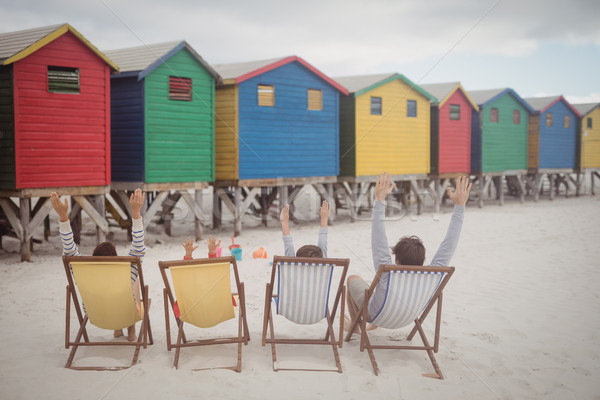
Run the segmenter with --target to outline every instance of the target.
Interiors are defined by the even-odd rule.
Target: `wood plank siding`
[[[238,180],[238,164],[238,92],[237,85],[223,85],[217,87],[216,91],[215,108],[215,180]]]
[[[553,105],[540,115],[539,150],[539,169],[554,169],[575,168],[576,140],[576,133],[577,117],[563,101],[559,101]],[[545,122],[547,114],[552,114],[552,126],[547,126]],[[564,122],[567,116],[569,120],[569,126],[565,127]]]
[[[540,133],[540,118],[539,114],[529,116],[528,129],[528,168],[537,170],[539,167],[539,155]]]
[[[144,111],[145,121],[145,183],[210,181],[214,181],[214,119],[213,114],[215,80],[185,49],[180,51],[145,77],[145,107]],[[169,98],[169,76],[192,78],[192,94],[191,101],[173,100]]]
[[[581,120],[581,164],[583,168],[600,168],[600,107],[597,107],[589,113],[583,116]],[[591,119],[591,128],[588,127],[588,119]]]
[[[430,172],[430,101],[408,85],[404,80],[396,79],[362,94],[356,98],[356,176],[368,176],[377,175],[385,171],[393,175],[414,174],[425,174]],[[371,97],[382,97],[382,110],[381,115],[371,115]],[[407,117],[407,99],[416,101],[417,112],[416,117]]]
[[[471,105],[461,90],[456,90],[445,102],[439,110],[439,129],[438,162],[439,174],[452,173],[470,173],[471,138],[471,117],[472,109]],[[450,118],[450,109],[452,105],[458,105],[460,109],[459,119],[455,120]]]
[[[109,66],[71,32],[67,32],[28,56],[13,64],[14,86],[16,188],[64,187],[81,186],[108,185],[110,181],[110,93]],[[48,66],[75,68],[79,70],[80,94],[48,93]]]
[[[356,102],[354,96],[341,96],[340,99],[340,176],[355,176],[356,172],[356,127],[355,106]]]
[[[253,77],[238,84],[239,179],[262,179],[321,176],[336,176],[339,172],[339,91],[298,61],[293,61]],[[258,85],[270,85],[274,87],[274,107],[258,106]],[[322,91],[322,110],[309,110],[308,105],[308,89],[318,90]]]
[[[499,172],[511,170],[522,170],[527,169],[528,159],[528,111],[521,103],[510,94],[505,94],[482,109],[480,113],[480,121],[482,125],[481,141],[482,151],[481,149],[482,172]],[[518,110],[521,116],[518,125],[513,122],[513,110]],[[491,115],[492,109],[498,109],[498,122],[491,122]]]
[[[0,188],[16,188],[15,151],[15,144],[14,115],[12,65],[0,66]]]
[[[137,76],[123,78],[119,77],[112,78],[111,83],[111,132],[112,182],[143,182],[145,177],[144,164],[144,81],[138,81]]]

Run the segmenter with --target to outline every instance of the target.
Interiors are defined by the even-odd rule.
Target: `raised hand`
[[[50,196],[51,201],[53,208],[58,215],[61,222],[65,222],[68,221],[68,216],[69,208],[68,203],[66,197],[63,204],[56,192],[52,192]]]
[[[447,193],[448,197],[452,199],[455,204],[464,207],[469,198],[469,194],[471,189],[472,184],[467,176],[459,176],[456,181],[456,188],[453,192],[452,188],[447,188]]]
[[[384,173],[377,177],[375,188],[375,199],[379,201],[384,201],[387,195],[392,192],[396,184],[392,182],[392,176],[384,172]]]
[[[209,236],[207,243],[208,243],[208,251],[209,255],[215,255],[216,253],[216,249],[218,245],[216,241],[216,238],[212,236]]]
[[[320,215],[321,227],[327,227],[330,214],[331,211],[328,202],[324,200],[320,209]]]
[[[194,242],[191,239],[187,238],[186,239],[181,245],[184,247],[185,251],[185,258],[192,258],[192,254],[194,250],[198,249],[198,245],[194,246]]]
[[[137,219],[141,218],[141,210],[144,204],[145,198],[145,193],[140,190],[142,189],[138,188],[131,195],[129,200],[132,212],[132,218]]]
[[[286,204],[282,209],[280,215],[280,220],[282,229],[282,233],[285,237],[286,236],[290,234],[289,225],[289,204]]]

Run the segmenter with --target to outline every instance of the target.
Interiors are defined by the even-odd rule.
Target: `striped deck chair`
[[[244,284],[240,281],[235,256],[227,257],[171,261],[159,261],[159,267],[165,286],[163,291],[165,311],[165,320],[167,344],[167,350],[176,349],[174,361],[174,365],[177,369],[181,348],[188,347],[221,344],[238,344],[237,365],[215,368],[230,369],[240,373],[242,366],[242,344],[246,345],[250,339],[246,316]],[[184,323],[190,324],[200,328],[210,328],[235,317],[234,300],[234,295],[238,295],[238,331],[236,336],[214,338],[191,341],[187,340],[184,330]],[[177,323],[178,332],[176,344],[171,342],[170,316],[171,312]],[[230,269],[233,270],[237,293],[232,294]]]
[[[144,285],[141,261],[138,257],[126,256],[121,257],[77,256],[63,256],[63,261],[68,283],[66,290],[66,315],[65,348],[72,348],[65,367],[78,370],[118,370],[128,368],[136,364],[141,347],[146,348],[148,344],[153,344],[152,334],[148,314],[150,303],[148,296],[148,287]],[[77,367],[72,365],[77,349],[81,346],[131,346],[135,348],[130,366],[106,367]],[[123,329],[142,321],[138,337],[135,342],[121,341],[90,341],[86,327],[88,321],[93,325],[100,328],[110,330],[118,330]],[[140,297],[141,306],[139,312],[134,299],[131,280],[131,264],[137,265],[138,277],[141,290]],[[74,341],[70,341],[71,302],[76,312],[79,323],[79,329]]]
[[[280,368],[277,363],[276,344],[298,344],[331,345],[337,368],[323,371],[334,371],[342,372],[338,351],[338,346],[342,346],[344,304],[345,300],[345,288],[344,284],[350,259],[314,258],[286,257],[275,256],[273,260],[271,279],[266,288],[262,341],[262,347],[267,343],[271,345],[273,365],[273,370],[301,370],[322,371],[321,369]],[[275,306],[276,313],[297,324],[309,325],[314,324],[326,319],[327,323],[327,330],[323,339],[298,338],[275,338],[272,305],[273,301]],[[341,275],[338,282],[334,286],[334,299],[330,310],[329,303],[330,291],[335,267],[341,267]],[[340,337],[340,343],[336,342],[333,325],[340,300],[341,300]],[[273,292],[277,275],[277,295]]]
[[[381,265],[369,289],[365,291],[365,299],[359,311],[358,316],[346,337],[346,341],[349,341],[356,326],[359,325],[361,337],[360,351],[367,350],[376,376],[380,372],[372,349],[393,349],[426,350],[436,374],[423,374],[424,376],[444,379],[433,353],[438,353],[442,306],[442,292],[448,281],[454,272],[454,267],[403,266],[397,265]],[[398,329],[414,323],[414,327],[406,338],[410,341],[418,331],[424,346],[410,345],[374,345],[370,342],[366,326],[367,321],[381,328]],[[383,306],[373,318],[369,319],[367,314],[369,301],[382,275],[389,271],[388,288]],[[433,346],[429,342],[424,331],[422,325],[430,311],[437,302],[436,320]]]

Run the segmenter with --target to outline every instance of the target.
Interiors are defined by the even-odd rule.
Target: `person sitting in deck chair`
[[[385,199],[395,186],[390,175],[384,173],[377,178],[374,195],[375,199],[373,206],[371,243],[375,273],[383,265],[393,265],[389,250],[385,227]],[[461,231],[464,215],[464,209],[470,193],[471,185],[467,176],[457,177],[455,190],[447,188],[447,195],[455,204],[453,212],[446,236],[429,265],[433,266],[448,266],[457,246]],[[395,256],[395,265],[416,266],[423,265],[425,260],[425,248],[419,237],[413,236],[403,236],[391,249]],[[344,325],[350,329],[364,300],[365,291],[370,285],[358,275],[352,275],[347,278],[347,284],[350,294],[347,298],[347,302],[351,320]],[[389,273],[382,275],[368,305],[368,320],[372,320],[383,306],[387,290]],[[371,326],[366,329],[374,329],[376,326]]]
[[[145,199],[145,194],[138,188],[131,195],[129,201],[131,207],[132,225],[131,229],[132,239],[129,254],[131,256],[136,256],[142,259],[145,254],[144,233],[144,227],[141,212]],[[63,256],[81,256],[77,244],[74,242],[73,235],[69,219],[69,207],[66,197],[62,203],[59,196],[56,192],[52,192],[50,197],[52,205],[59,218],[59,231],[62,243],[63,251]],[[116,248],[111,242],[101,242],[93,251],[93,256],[117,256]],[[140,291],[137,267],[132,263],[131,270],[131,282],[135,300],[139,310],[140,298]],[[128,328],[128,341],[132,341],[136,340],[135,325],[133,325]],[[122,330],[114,330],[114,337],[124,336]]]

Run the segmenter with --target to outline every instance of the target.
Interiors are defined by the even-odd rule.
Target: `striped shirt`
[[[132,240],[129,252],[129,256],[138,256],[142,261],[145,254],[144,235],[144,227],[142,218],[132,220]],[[74,241],[72,229],[69,220],[63,222],[59,221],[59,233],[61,238],[63,249],[63,255],[68,256],[82,256],[77,245]],[[137,279],[138,273],[137,265],[133,264],[131,266],[131,275],[132,287]]]

